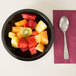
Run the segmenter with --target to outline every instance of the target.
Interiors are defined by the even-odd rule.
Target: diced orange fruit
[[[16,33],[20,32],[23,27],[12,27],[12,32]]]
[[[40,43],[36,46],[36,49],[41,52],[44,52],[44,45]]]
[[[42,33],[41,31],[41,43],[45,45],[47,45],[49,41],[48,42],[48,38],[47,31],[43,31]]]
[[[41,42],[41,35],[39,34],[35,36],[36,42],[39,43]]]
[[[35,36],[35,37],[37,43],[42,43],[43,45],[47,45],[49,41],[48,42],[48,38],[47,31],[44,31],[39,34]]]
[[[16,34],[19,39],[23,38],[22,34],[20,33],[22,32],[19,32]]]
[[[28,21],[25,19],[17,22],[15,22],[15,24],[18,28],[19,27],[23,25],[25,21],[26,22]]]

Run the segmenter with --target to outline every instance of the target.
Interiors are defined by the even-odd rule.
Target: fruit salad
[[[12,31],[8,33],[8,37],[11,38],[11,43],[12,47],[17,48],[18,48],[23,52],[28,51],[29,50],[32,56],[33,55],[37,53],[37,51],[42,52],[44,52],[45,46],[46,45],[49,43],[48,38],[47,30],[47,26],[41,19],[37,24],[36,19],[36,15],[26,14],[21,14],[21,15],[23,19],[24,20],[21,20],[17,22],[13,23],[16,25],[14,26],[12,26]]]

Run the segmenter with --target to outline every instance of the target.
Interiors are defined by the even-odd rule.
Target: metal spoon
[[[66,32],[69,27],[69,22],[67,17],[66,16],[62,16],[60,20],[59,26],[61,30],[64,34],[64,58],[65,60],[69,59],[69,55],[68,50],[66,38]]]

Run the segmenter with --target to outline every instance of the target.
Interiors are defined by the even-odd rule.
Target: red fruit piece
[[[36,47],[33,47],[29,48],[29,50],[32,56],[33,55],[37,53],[37,52],[36,48],[35,50]]]
[[[27,24],[27,26],[31,28],[32,29],[34,29],[37,24],[36,21],[29,21]]]
[[[22,14],[22,16],[24,19],[31,20],[35,20],[36,19],[36,15],[24,14]]]
[[[24,38],[23,38],[19,40],[18,45],[19,48],[28,48],[29,44],[27,40]]]
[[[28,48],[20,48],[22,52],[24,52],[28,50]]]
[[[29,14],[22,14],[22,16],[24,19],[29,20]]]
[[[36,31],[32,31],[32,35],[35,35],[33,36],[38,35],[38,32]]]
[[[35,36],[31,36],[25,39],[27,39],[29,43],[29,48],[30,48],[37,45],[37,43],[34,37]]]
[[[24,21],[23,23],[23,27],[27,27],[27,21]]]
[[[36,15],[29,15],[29,20],[35,20],[36,19]]]

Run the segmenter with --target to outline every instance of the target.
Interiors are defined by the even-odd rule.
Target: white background
[[[74,64],[54,64],[53,50],[53,46],[50,50],[45,56],[35,61],[30,62],[22,61],[16,59],[11,56],[5,49],[2,43],[1,38],[0,36],[0,76],[75,76],[76,74],[76,65]],[[48,17],[51,21],[52,23],[53,21],[53,19],[52,14],[53,10],[76,10],[76,0],[0,0],[0,35],[1,33],[1,32],[3,24],[8,17],[10,15],[14,12],[18,10],[23,9],[30,8],[38,10],[42,12],[48,16]]]

